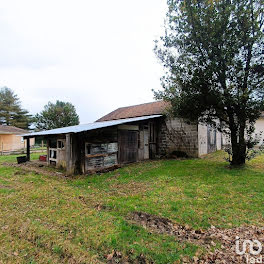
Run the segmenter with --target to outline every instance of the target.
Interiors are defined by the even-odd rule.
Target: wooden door
[[[119,137],[118,135],[119,141],[119,160],[120,164],[130,163],[135,162],[138,160],[138,131],[120,130],[119,131]]]
[[[154,159],[156,156],[157,146],[156,141],[157,143],[157,137],[156,126],[154,122],[149,122],[149,157],[150,159]]]

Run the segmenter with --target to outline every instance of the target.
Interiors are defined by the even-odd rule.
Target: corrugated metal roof
[[[25,137],[45,136],[46,135],[64,134],[71,133],[76,133],[93,130],[102,128],[107,127],[115,126],[118,125],[132,122],[139,121],[160,117],[163,115],[150,115],[152,116],[147,116],[132,118],[122,119],[109,121],[97,122],[86,124],[61,128],[54,129],[45,131],[37,132],[22,135]]]

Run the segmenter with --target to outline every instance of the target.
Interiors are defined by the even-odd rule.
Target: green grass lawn
[[[20,154],[18,155],[5,155],[1,156],[0,154],[0,164],[4,162],[9,162],[13,163],[16,162],[16,158],[19,156],[26,156],[26,154]],[[34,160],[38,159],[40,155],[46,155],[46,152],[44,151],[41,153],[31,153],[31,155],[30,155],[32,160]]]
[[[176,237],[167,235],[157,234],[137,225],[129,220],[130,212],[139,211],[168,218],[176,223],[189,226],[196,229],[207,229],[212,225],[222,228],[229,228],[244,225],[252,225],[263,226],[264,220],[264,156],[260,156],[247,164],[244,168],[230,169],[228,165],[223,159],[223,152],[218,152],[203,159],[183,160],[169,160],[151,161],[130,165],[112,172],[99,175],[83,176],[69,179],[28,172],[18,168],[0,166],[0,263],[48,263],[107,263],[106,256],[115,250],[128,257],[131,262],[139,263],[140,255],[149,263],[179,263],[184,256],[193,257],[197,250],[203,250],[195,245],[187,243],[178,243]],[[15,162],[15,156],[0,156],[0,162]],[[33,158],[37,158],[40,154],[33,154]]]

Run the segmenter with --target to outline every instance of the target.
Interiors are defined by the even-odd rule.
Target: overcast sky
[[[75,105],[82,124],[94,121],[101,116],[119,107],[153,101],[153,94],[151,89],[159,89],[162,69],[153,52],[154,42],[163,32],[163,26],[166,10],[166,0],[135,0],[131,1],[123,0],[44,0],[7,0],[0,3],[0,87],[6,86],[14,90],[21,100],[23,107],[29,110],[32,115],[39,112],[48,101],[62,100],[71,102]]]

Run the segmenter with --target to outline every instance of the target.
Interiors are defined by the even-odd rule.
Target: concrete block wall
[[[158,140],[158,154],[161,156],[166,156],[170,155],[174,151],[182,151],[186,153],[192,157],[199,157],[198,142],[198,125],[195,123],[186,122],[182,119],[176,118],[174,119],[170,119],[162,120],[159,127]]]

